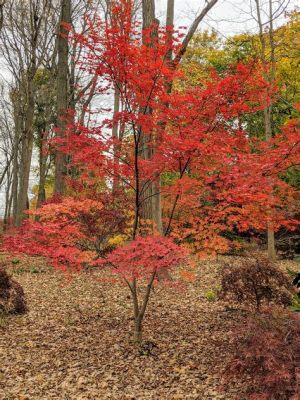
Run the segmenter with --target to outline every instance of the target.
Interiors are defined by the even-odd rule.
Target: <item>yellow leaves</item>
[[[123,245],[129,240],[132,238],[132,227],[134,216],[134,212],[130,211],[127,211],[126,214],[128,219],[128,223],[127,228],[126,227],[123,234],[118,234],[112,237],[108,240],[108,243],[109,245],[117,247]]]
[[[225,54],[221,47],[221,40],[217,33],[218,32],[206,30],[195,35],[191,41],[186,53],[182,64],[182,68],[187,78],[187,84],[192,86],[197,85],[202,81],[207,79],[210,74],[210,69],[219,65],[225,58]],[[178,82],[177,86],[181,87],[183,82]]]
[[[39,188],[39,185],[34,185],[31,190],[32,194],[34,195],[30,202],[30,207],[31,209],[35,209],[37,205],[37,201]],[[45,185],[45,189],[46,199],[47,199],[52,196],[53,192],[53,182],[47,181]]]
[[[108,240],[108,244],[114,246],[119,246],[123,244],[124,244],[124,242],[128,240],[128,236],[123,234],[120,234],[113,237]]]

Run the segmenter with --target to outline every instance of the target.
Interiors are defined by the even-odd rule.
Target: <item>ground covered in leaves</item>
[[[243,312],[231,308],[214,298],[217,282],[217,272],[221,262],[202,262],[196,281],[177,286],[174,281],[166,286],[159,284],[155,287],[145,321],[145,346],[138,351],[130,341],[130,332],[132,328],[131,303],[127,288],[119,284],[112,284],[103,273],[89,271],[81,274],[68,281],[63,273],[45,266],[41,260],[28,260],[24,263],[16,263],[13,267],[13,277],[24,286],[29,309],[27,315],[0,319],[0,399],[38,400],[57,399],[109,399],[118,400],[133,399],[144,400],[148,399],[167,400],[183,399],[198,400],[220,400],[243,399],[241,381],[220,392],[221,372],[230,353],[229,334],[236,322],[243,318]]]

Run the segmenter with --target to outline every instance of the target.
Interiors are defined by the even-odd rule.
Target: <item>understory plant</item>
[[[232,337],[232,346],[234,352],[231,358],[228,362],[223,376],[225,385],[237,379],[243,383],[243,391],[249,400],[300,400],[300,315],[274,308],[266,311],[260,314],[254,314],[236,328]]]
[[[157,236],[148,236],[146,237],[140,237],[126,246],[120,247],[116,249],[103,260],[100,259],[98,263],[113,267],[112,272],[118,274],[120,278],[125,281],[130,291],[132,299],[134,320],[134,330],[133,341],[139,344],[142,343],[142,325],[146,309],[149,301],[152,288],[160,273],[166,270],[169,270],[178,265],[188,262],[183,250],[170,239],[165,237]],[[146,286],[141,294],[142,289],[138,287],[138,282],[142,279],[146,282]]]
[[[233,259],[224,265],[221,272],[221,288],[219,294],[220,298],[231,301],[237,304],[241,304],[246,307],[259,312],[263,305],[268,305],[273,304],[280,305],[285,307],[291,304],[293,288],[290,277],[271,261],[259,254],[248,254],[248,256],[235,260]]]
[[[0,314],[4,315],[13,314],[24,314],[27,310],[27,308],[23,289],[19,283],[18,283],[9,276],[6,270],[6,263],[1,261],[0,266]]]

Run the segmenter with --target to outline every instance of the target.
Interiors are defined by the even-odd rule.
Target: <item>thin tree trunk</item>
[[[163,227],[162,218],[162,213],[161,190],[161,178],[159,174],[152,184],[152,214],[154,229],[154,231],[162,235],[164,231]],[[174,14],[174,0],[168,0],[167,5],[166,25],[168,29],[167,35],[167,39],[169,43],[170,49],[166,57],[166,62],[171,64],[172,60],[172,46],[173,36]],[[155,144],[161,139],[153,137],[153,152],[155,152]],[[166,83],[167,89],[167,93],[171,93],[172,88],[168,81]]]
[[[5,4],[5,0],[1,0],[0,3],[0,32],[3,26],[4,19],[3,10]]]
[[[269,24],[269,41],[271,52],[271,72],[268,71],[268,63],[266,57],[266,48],[267,46],[263,28],[263,21],[262,23],[260,4],[259,0],[255,0],[256,6],[258,26],[259,26],[259,37],[261,45],[261,51],[260,55],[261,61],[263,65],[264,74],[264,78],[272,85],[274,83],[275,67],[275,50],[273,36],[273,21],[272,0],[269,0],[269,15],[270,19]],[[270,260],[276,260],[275,238],[272,220],[272,211],[270,211],[268,218],[267,234],[267,238],[268,256]],[[272,105],[270,104],[265,107],[264,111],[264,117],[265,139],[267,142],[272,136]],[[265,94],[265,98],[267,102],[268,99],[268,90],[266,89]]]
[[[11,190],[12,176],[10,168],[8,168],[7,175],[7,180],[5,198],[5,209],[3,225],[3,230],[6,230],[10,218],[11,202],[10,203],[11,195],[10,197]]]
[[[142,331],[142,323],[141,318],[138,317],[135,321],[134,337],[133,338],[134,342],[138,345],[141,345],[142,343],[143,338]]]
[[[146,230],[146,234],[150,228],[153,232],[155,223],[154,220],[153,208],[156,208],[157,204],[153,198],[154,183],[150,181],[142,181],[141,184],[141,218],[145,221],[147,221]],[[152,28],[151,36],[154,38],[157,34],[157,31],[154,26],[159,24],[159,22],[155,17],[155,0],[142,0],[143,22],[143,30],[147,30]],[[141,146],[139,151],[142,158],[146,160],[150,160],[152,156],[153,150],[153,132],[146,135],[144,132],[141,132],[140,144]],[[154,40],[150,43],[145,41],[146,37],[147,36],[143,35],[143,39],[145,44],[149,46],[154,46]],[[152,112],[151,108],[148,107],[147,109],[143,111],[146,114],[151,114]],[[157,181],[157,187],[160,182]],[[155,212],[157,217],[158,212]]]
[[[275,79],[275,68],[276,64],[275,59],[275,46],[274,39],[273,16],[273,5],[272,0],[269,0],[269,13],[270,19],[269,26],[270,24],[269,35],[269,40],[271,52],[271,61],[270,82],[273,86]],[[268,256],[271,260],[275,260],[276,258],[275,238],[273,225],[271,220],[268,227]],[[272,105],[271,103],[267,109],[267,121],[268,129],[266,129],[266,140],[269,140],[273,136],[272,125]]]
[[[44,201],[45,203],[46,197],[45,186],[46,182],[47,162],[47,155],[45,154],[44,147],[44,140],[45,140],[43,131],[40,134],[40,139],[39,160],[39,185],[36,208],[40,208]]]
[[[19,154],[21,127],[22,125],[20,105],[17,100],[14,104],[14,114],[15,134],[13,148],[13,168],[12,187],[11,192],[12,190],[12,216],[15,223],[16,220],[17,211],[18,197],[18,192],[19,170],[19,162],[18,158]]]
[[[12,210],[12,201],[13,199],[12,192],[10,189],[9,197],[8,212],[7,210],[9,221],[10,219],[10,223],[8,224],[7,225],[7,226],[11,226]]]
[[[155,269],[149,279],[141,304],[139,304],[137,288],[136,279],[134,278],[131,284],[128,281],[127,283],[129,286],[132,296],[133,303],[134,319],[134,328],[133,339],[135,343],[139,346],[142,344],[143,336],[142,324],[149,300],[154,281],[157,275],[157,271]]]
[[[21,162],[20,163],[22,167],[20,171],[19,182],[19,188],[17,204],[16,223],[18,227],[26,216],[24,213],[28,206],[28,198],[29,180],[33,146],[33,130],[34,108],[34,84],[33,82],[34,72],[28,73],[27,90],[26,96],[27,98],[27,104],[25,120],[25,129],[24,133],[22,137]]]
[[[56,92],[57,92],[57,137],[63,137],[67,122],[67,111],[69,102],[68,81],[69,70],[68,65],[69,54],[68,37],[68,30],[61,23],[71,23],[71,0],[61,0],[61,12],[59,24],[58,44],[57,49],[58,56]],[[64,194],[64,178],[66,171],[66,158],[62,152],[58,151],[57,150],[55,160],[55,173],[54,192],[58,194]]]
[[[119,163],[117,154],[119,151],[119,146],[118,142],[119,138],[119,123],[115,120],[113,125],[112,132],[112,137],[115,142],[113,148],[113,155],[114,159],[113,161],[114,165],[113,182],[113,193],[115,193],[118,188],[119,184],[118,173],[118,165]],[[114,107],[113,114],[114,118],[116,117],[120,110],[120,91],[119,87],[115,84],[114,99]]]

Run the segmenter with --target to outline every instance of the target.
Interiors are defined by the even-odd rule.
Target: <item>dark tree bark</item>
[[[0,32],[1,30],[3,25],[4,17],[3,9],[5,4],[5,0],[1,0],[0,3]]]
[[[58,63],[57,66],[57,81],[56,85],[57,97],[57,136],[63,136],[67,121],[67,112],[69,104],[69,92],[68,87],[69,67],[68,63],[69,59],[68,29],[62,25],[64,23],[71,24],[71,0],[61,0],[61,11],[59,25],[57,44]],[[64,177],[66,173],[66,157],[61,152],[57,151],[55,159],[55,175],[54,192],[58,194],[63,194],[64,190]]]
[[[22,167],[19,172],[19,187],[17,204],[16,221],[16,225],[19,226],[25,217],[24,210],[28,209],[28,195],[29,181],[31,162],[33,146],[33,130],[34,108],[34,100],[35,92],[33,80],[35,71],[35,63],[32,69],[28,74],[27,87],[27,91],[26,96],[27,102],[24,131],[22,134],[21,147],[21,158],[20,163]]]

